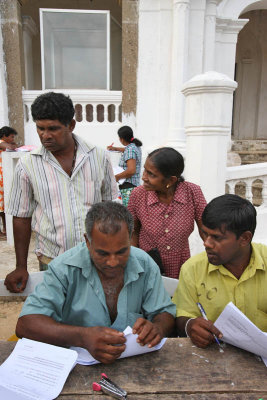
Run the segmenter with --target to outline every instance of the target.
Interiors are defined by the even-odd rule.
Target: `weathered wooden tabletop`
[[[207,349],[196,348],[189,339],[185,338],[168,339],[162,350],[148,354],[119,360],[110,365],[99,364],[92,366],[85,366],[77,365],[70,374],[58,399],[65,400],[83,400],[87,399],[98,400],[110,399],[110,396],[92,391],[92,382],[100,380],[101,373],[104,372],[121,387],[127,391],[129,400],[155,400],[153,399],[166,400],[182,399],[191,400],[250,400],[267,399],[267,369],[257,356],[226,344],[224,353],[220,353],[217,345],[213,345]],[[4,361],[11,352],[15,344],[8,342],[0,342],[0,364]]]

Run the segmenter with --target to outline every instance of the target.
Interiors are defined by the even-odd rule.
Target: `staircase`
[[[232,146],[232,151],[233,151],[239,154],[241,158],[241,164],[252,164],[262,162],[267,162],[267,140],[234,140]]]

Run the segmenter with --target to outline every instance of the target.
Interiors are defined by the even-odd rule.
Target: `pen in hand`
[[[202,305],[198,301],[197,305],[200,311],[203,318],[208,321],[208,319],[205,311]],[[220,352],[223,352],[223,350],[218,338],[217,337],[213,332],[212,334],[216,342],[219,346],[220,348]]]

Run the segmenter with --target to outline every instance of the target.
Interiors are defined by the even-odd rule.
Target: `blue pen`
[[[200,305],[202,304],[198,302],[197,305],[201,313],[203,318],[206,320],[208,320],[206,313],[202,305]],[[220,347],[220,351],[224,351],[223,350],[219,341],[219,340],[215,334],[213,332],[213,336],[216,342],[219,346]]]

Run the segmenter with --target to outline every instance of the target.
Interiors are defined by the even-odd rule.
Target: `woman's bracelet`
[[[187,337],[190,337],[187,331],[188,323],[192,320],[196,318],[189,318],[186,322],[184,330],[185,330],[185,333]]]

